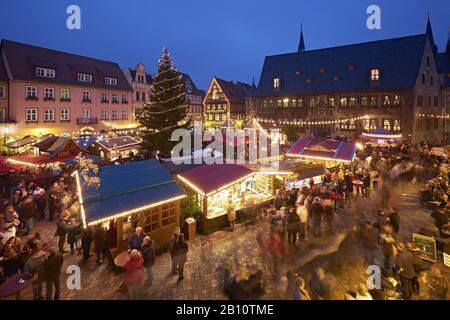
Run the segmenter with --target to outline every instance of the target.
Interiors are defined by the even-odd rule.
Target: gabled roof
[[[190,93],[189,94],[201,96],[203,97],[205,95],[205,91],[198,89],[198,88],[192,80],[192,79],[188,74],[179,72],[180,73],[182,77],[182,81],[185,88],[186,90],[186,82],[189,80],[191,84],[192,88],[192,92]]]
[[[23,80],[76,85],[87,87],[99,87],[113,89],[128,90],[132,90],[122,71],[117,63],[101,60],[55,50],[30,45],[7,40],[2,40],[2,49],[6,54],[7,60],[12,76],[13,80]],[[55,70],[55,78],[36,77],[35,72],[35,67],[51,68]],[[77,81],[77,73],[87,73],[92,74],[92,82],[90,83]],[[105,85],[104,77],[112,77],[117,78],[117,85],[113,86]]]
[[[213,78],[217,81],[217,83],[222,90],[224,94],[231,103],[245,103],[245,97],[254,94],[255,87],[251,85],[245,83],[239,82],[227,81],[217,77]]]
[[[186,171],[178,175],[181,181],[191,187],[198,192],[199,191],[205,195],[211,194],[228,185],[243,179],[253,174],[252,170],[243,166],[231,164],[205,164]]]
[[[115,215],[177,197],[182,197],[186,194],[164,167],[156,160],[145,160],[147,161],[131,162],[123,165],[105,166],[100,169],[98,176],[102,184],[97,192],[96,187],[88,188],[82,177],[80,176],[81,189],[84,205],[84,209],[87,223],[97,221],[100,219],[111,218]]]
[[[254,130],[262,130],[264,129],[262,125],[254,118],[252,118],[246,123],[245,128],[245,129]]]
[[[353,159],[356,149],[356,145],[353,143],[342,141],[334,140],[330,140],[322,141],[311,139],[299,139],[289,150],[287,153],[288,156],[302,157],[307,158],[314,158],[326,160],[332,160],[349,162]]]
[[[0,81],[7,81],[8,79],[8,77],[6,73],[4,62],[3,58],[1,54],[1,43],[0,45]]]
[[[136,74],[137,70],[135,69],[129,69],[129,71],[133,81],[136,81]],[[151,84],[153,80],[152,76],[151,75],[146,73],[146,84]]]
[[[265,96],[291,94],[313,94],[324,93],[385,90],[404,90],[412,88],[415,84],[426,40],[427,34],[418,35],[349,45],[329,48],[291,53],[271,56],[266,56],[256,96]],[[378,84],[374,85],[370,83],[369,74],[371,68],[380,68],[380,80]],[[273,78],[280,78],[281,86],[279,92],[274,92],[273,85]],[[311,79],[309,84],[307,78]]]
[[[220,126],[221,129],[235,129],[236,127],[236,126],[232,120],[230,119],[226,119]]]

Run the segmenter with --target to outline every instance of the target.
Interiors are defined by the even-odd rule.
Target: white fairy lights
[[[338,124],[347,122],[352,121],[354,121],[366,119],[370,119],[370,115],[366,115],[358,117],[343,119],[336,120],[322,121],[295,121],[275,120],[271,119],[257,118],[256,120],[263,123],[268,123],[282,125],[280,124],[289,125],[306,126],[325,125]]]

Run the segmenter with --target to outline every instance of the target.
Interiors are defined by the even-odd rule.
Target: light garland
[[[305,125],[309,126],[316,125],[337,124],[352,121],[371,119],[369,115],[365,115],[363,116],[358,117],[343,119],[338,120],[322,121],[290,121],[278,120],[259,118],[255,119],[259,122],[276,124],[277,122],[280,126],[281,124],[288,125],[299,125],[303,126]]]
[[[440,119],[450,119],[450,114],[442,115],[425,114],[418,114],[419,117],[435,118]]]
[[[77,188],[79,199],[81,213],[83,225],[83,228],[87,229],[86,228],[86,216],[83,203],[84,203],[82,195],[80,179],[79,176],[78,171],[74,171],[71,176],[75,176],[77,185]]]
[[[38,165],[40,164],[36,164],[29,162],[13,159],[7,159],[7,162],[14,164],[26,166],[36,168],[55,167],[56,167],[62,164],[61,162],[56,162],[44,164]]]
[[[175,201],[180,200],[186,197],[186,195],[182,195],[178,196],[161,201],[147,205],[137,208],[112,215],[105,218],[99,219],[88,223],[88,226],[91,226],[104,223],[105,222],[134,214],[155,207],[171,202]]]
[[[91,172],[96,175],[99,173],[99,169],[98,165],[95,164],[92,159],[90,159],[83,157],[80,152],[75,158],[81,172],[81,176],[82,176],[86,183],[88,188],[92,186],[95,186],[97,190],[100,189],[101,183],[100,178],[97,176],[90,176],[89,173]]]
[[[387,139],[398,139],[402,138],[402,135],[400,134],[394,134],[388,135],[380,134],[364,133],[363,131],[362,136],[370,138]]]
[[[346,163],[350,163],[353,161],[351,160],[336,159],[332,158],[320,157],[304,155],[294,154],[289,154],[289,153],[285,155],[289,157],[306,158],[307,158],[319,160],[330,161],[342,162]]]
[[[190,106],[186,104],[187,105],[183,105],[179,106],[169,109],[161,111],[150,111],[146,110],[142,111],[142,113],[140,117],[142,117],[142,115],[155,114],[155,115],[160,114],[161,114],[173,111],[178,109],[187,108]],[[147,105],[150,107],[153,105],[149,104]]]

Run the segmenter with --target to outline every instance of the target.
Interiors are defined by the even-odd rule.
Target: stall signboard
[[[436,241],[434,238],[418,234],[413,233],[413,241],[420,250],[421,250],[422,254],[420,258],[424,260],[428,260],[434,262],[436,262],[436,252],[437,254],[436,245]]]
[[[450,267],[450,255],[445,253],[443,253],[444,266],[445,264],[448,267]]]

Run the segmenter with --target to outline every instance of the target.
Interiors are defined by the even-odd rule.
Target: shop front
[[[238,213],[247,209],[252,209],[269,201],[273,198],[273,180],[271,175],[259,174],[244,166],[228,164],[214,164],[199,166],[177,175],[178,179],[186,186],[189,191],[195,194],[203,211],[204,217],[204,228],[207,229],[223,227],[227,225],[227,210],[231,204]]]

